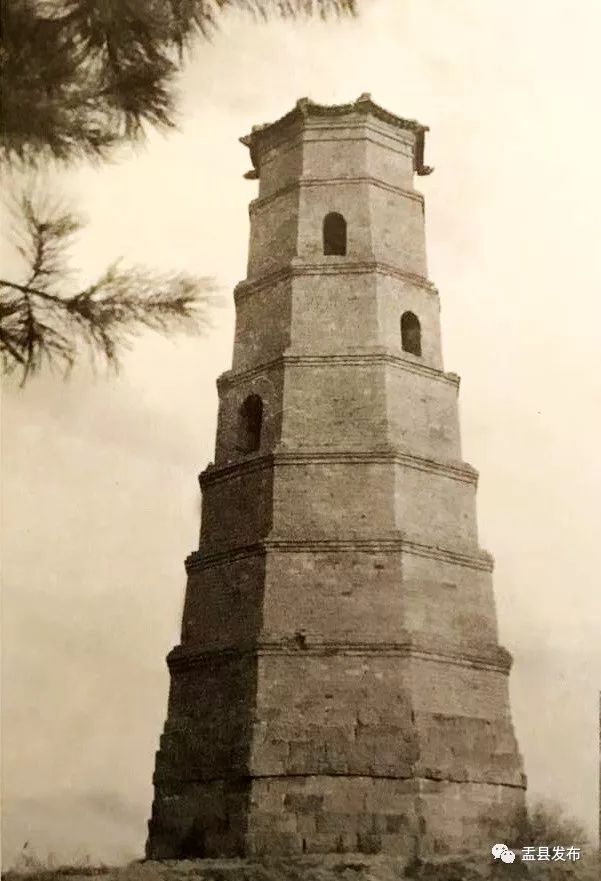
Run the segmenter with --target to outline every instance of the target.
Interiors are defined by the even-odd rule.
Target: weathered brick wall
[[[202,566],[198,564],[191,569],[188,579],[182,626],[182,644],[225,647],[248,643],[262,635],[263,615],[265,572],[265,554],[257,553],[212,561]]]
[[[411,676],[414,711],[434,714],[493,720],[507,720],[509,705],[506,674],[493,669],[480,668],[471,664],[465,665],[456,662],[442,663],[420,658],[411,658]]]
[[[336,129],[336,138],[332,137],[331,127],[327,125],[323,127],[315,123],[307,125],[302,133],[303,151],[302,176],[306,179],[334,179],[360,177],[365,175],[367,142],[365,138],[365,122],[358,119],[352,124],[342,125]]]
[[[495,645],[497,640],[496,616],[493,599],[491,573],[484,568],[455,563],[445,560],[408,553],[402,557],[402,589],[404,616],[404,625],[410,632],[418,632],[469,648],[481,645]]]
[[[237,296],[233,362],[232,371],[235,374],[266,364],[282,354],[290,346],[291,314],[291,286],[288,278],[266,286],[262,285],[241,285]]]
[[[407,664],[392,656],[356,654],[351,652],[326,654],[309,644],[305,650],[264,654],[260,657],[258,672],[257,714],[261,722],[256,728],[250,760],[253,775],[289,776],[347,775],[409,777],[418,755],[416,733],[411,718],[410,672]]]
[[[381,447],[385,444],[387,432],[387,408],[384,365],[366,363],[360,367],[354,363],[341,364],[334,360],[310,364],[296,363],[286,364],[284,406],[285,418],[281,440],[283,446],[294,449],[347,448],[371,449]]]
[[[295,462],[277,464],[274,476],[273,520],[279,535],[314,537],[347,534],[379,535],[394,528],[393,466],[387,462],[357,461],[335,462],[303,461],[303,453],[298,452]],[[365,458],[358,452],[356,459]]]
[[[370,177],[384,181],[390,185],[408,189],[413,188],[414,165],[413,159],[415,136],[413,132],[396,130],[369,117],[351,114],[338,124],[333,134],[331,123],[315,120],[308,120],[301,135],[303,146],[303,159],[302,174],[304,178],[334,179]]]
[[[477,550],[477,534],[475,500],[475,482],[465,479],[462,474],[451,476],[437,468],[437,463],[432,464],[431,471],[427,464],[418,460],[394,468],[395,486],[395,513],[396,527],[408,536],[431,544]]]
[[[252,786],[251,802],[261,807],[251,812],[248,831],[248,848],[251,853],[264,853],[273,848],[275,842],[280,851],[286,853],[381,852],[411,856],[416,854],[423,824],[416,808],[416,781],[368,777],[334,777],[315,777],[254,779]]]
[[[406,634],[419,634],[432,642],[473,651],[484,646],[495,646],[497,638],[496,619],[491,589],[491,576],[484,561],[474,560],[470,566],[402,550],[402,541],[398,539],[378,550],[325,542],[306,547],[292,543],[284,549],[270,549],[266,554],[263,625],[267,634],[285,635],[303,631],[336,640],[379,641],[389,642],[405,638]]]
[[[442,350],[440,332],[440,307],[439,296],[435,289],[411,281],[380,273],[377,277],[376,302],[378,310],[379,342],[384,348],[394,354],[401,355],[413,363],[438,370],[442,370]],[[400,319],[404,311],[412,311],[420,321],[421,329],[421,343],[422,353],[419,357],[403,351],[401,344]]]
[[[291,448],[374,449],[393,448],[460,464],[461,451],[457,415],[457,385],[444,374],[432,375],[419,370],[409,358],[390,359],[383,355],[356,355],[352,356],[320,355],[287,355],[285,359],[275,359],[261,371],[223,377],[221,382],[215,462],[219,465],[240,460],[238,431],[239,409],[248,394],[258,394],[263,402],[262,452],[272,451],[279,444]]]
[[[461,452],[457,410],[457,386],[442,374],[434,378],[411,369],[412,364],[390,364],[386,370],[387,434],[390,445],[400,449],[410,450],[422,456],[430,456],[446,461],[460,461]]]
[[[247,852],[255,854],[271,853],[276,846],[279,853],[322,853],[345,852],[381,853],[411,857],[461,852],[469,839],[471,850],[490,849],[490,842],[499,837],[499,829],[510,841],[515,835],[524,810],[522,789],[485,784],[461,783],[420,779],[397,780],[371,777],[334,777],[254,779],[252,784],[251,805],[260,805],[260,810],[251,810],[246,843]]]
[[[412,132],[392,133],[388,127],[370,122],[367,127],[365,146],[366,153],[365,160],[365,170],[368,176],[403,189],[413,189],[413,154],[415,138]]]
[[[387,447],[410,450],[425,456],[435,455],[444,460],[458,461],[461,455],[457,419],[457,387],[441,375],[438,382],[433,382],[432,377],[414,371],[412,363],[359,355],[355,357],[325,358],[308,363],[300,358],[286,363],[283,410],[285,414],[281,442],[285,447],[308,448],[361,448],[366,450]]]
[[[292,130],[284,141],[280,140],[272,147],[261,152],[261,172],[259,182],[259,199],[267,198],[285,187],[295,184],[302,172],[304,153],[302,142],[302,129],[297,127],[296,134]]]
[[[231,467],[231,472],[214,469],[206,471],[203,476],[203,496],[201,520],[201,548],[206,552],[251,544],[269,533],[272,524],[273,472],[267,459],[250,460],[244,468]]]
[[[464,852],[468,848],[473,851],[490,850],[490,843],[498,838],[515,839],[524,815],[524,799],[523,788],[493,785],[480,783],[422,780],[416,807],[424,820],[418,843],[422,855]]]
[[[257,684],[257,665],[253,658],[224,655],[186,667],[171,663],[172,671],[167,721],[156,758],[154,781],[155,795],[149,829],[148,855],[156,859],[217,854],[234,855],[243,851],[247,824],[249,787],[247,777],[251,732]]]
[[[274,450],[281,438],[284,389],[284,373],[282,364],[273,364],[270,368],[257,373],[242,375],[232,382],[221,382],[219,391],[218,430],[214,463],[218,466],[241,462],[240,440],[240,409],[249,395],[257,395],[262,399],[263,410],[259,449],[255,451],[256,455],[266,454]]]
[[[236,856],[248,850],[247,841],[248,815],[251,786],[248,780],[228,780],[196,781],[187,779],[185,785],[178,781],[171,782],[155,781],[155,797],[152,816],[149,822],[148,857],[157,860],[196,858],[214,855]]]
[[[371,184],[360,181],[349,181],[330,183],[326,181],[303,186],[300,190],[297,255],[300,260],[310,262],[324,260],[322,230],[324,217],[332,211],[343,215],[347,224],[347,257],[329,257],[329,262],[339,263],[344,259],[351,261],[373,260],[372,224],[369,209],[369,195]],[[335,288],[330,291],[330,296],[335,296]]]
[[[372,184],[369,189],[369,198],[373,255],[378,261],[400,267],[405,271],[426,278],[427,272],[423,218],[424,214],[423,197],[413,191],[399,191],[378,185]]]
[[[210,780],[235,777],[244,773],[248,765],[250,728],[254,715],[257,685],[257,661],[252,655],[218,654],[184,667],[176,654],[169,659],[172,672],[167,721],[156,768],[156,776],[164,781],[185,779],[189,776],[196,780]]]
[[[299,206],[299,195],[296,189],[280,191],[266,201],[262,200],[252,204],[250,213],[251,225],[247,274],[250,279],[273,271],[284,266],[296,255],[297,249]]]
[[[402,574],[402,552],[352,551],[343,548],[328,550],[298,548],[295,552],[271,550],[266,557],[263,627],[266,634],[280,638],[304,632],[332,640],[378,641],[394,641],[402,638],[405,622],[405,594],[401,588]]]
[[[323,272],[307,274],[294,279],[290,339],[290,350],[296,354],[344,354],[371,351],[380,345],[380,340],[376,308],[376,279],[374,274],[355,270],[351,267],[340,264],[340,258],[323,258]],[[328,273],[330,266],[333,274]]]
[[[420,749],[420,760],[415,769],[416,775],[436,779],[478,783],[503,784],[520,787],[522,783],[521,770],[515,759],[516,744],[513,729],[510,723],[503,719],[495,720],[459,715],[427,714],[415,713]]]

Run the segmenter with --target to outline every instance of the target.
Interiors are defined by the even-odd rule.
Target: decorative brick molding
[[[482,550],[470,553],[432,545],[428,545],[400,536],[392,538],[370,539],[360,538],[332,539],[314,538],[283,538],[271,537],[261,542],[216,552],[204,553],[201,549],[192,553],[186,558],[186,570],[189,574],[218,565],[247,557],[265,556],[270,551],[281,553],[334,553],[345,552],[371,554],[409,554],[481,571],[492,572],[494,567],[494,561],[491,554]]]
[[[295,257],[288,265],[256,278],[249,278],[238,283],[234,290],[234,298],[236,305],[243,299],[267,288],[273,287],[283,281],[305,276],[358,275],[376,274],[397,278],[402,281],[416,286],[438,298],[438,291],[434,284],[424,277],[404,270],[398,266],[380,261],[352,261],[346,258],[324,258],[323,262],[311,262]]]
[[[437,663],[448,664],[509,674],[513,658],[506,649],[496,645],[469,651],[464,647],[439,644],[415,634],[408,635],[403,642],[368,642],[329,640],[303,633],[277,639],[260,638],[245,645],[239,644],[232,646],[205,646],[180,645],[173,649],[166,659],[171,671],[186,671],[224,658],[249,656],[256,657],[271,655],[300,655],[310,656],[387,657],[417,658]]]
[[[337,354],[309,354],[286,352],[279,357],[242,371],[226,371],[217,380],[218,389],[227,388],[250,380],[275,370],[282,370],[286,365],[295,366],[365,367],[367,368],[380,365],[387,365],[399,370],[424,376],[459,388],[460,378],[457,374],[436,369],[419,361],[417,356],[400,355],[384,350],[380,352]]]
[[[438,461],[393,448],[369,450],[334,450],[330,449],[306,450],[287,450],[280,448],[274,452],[266,455],[249,456],[239,462],[230,463],[222,466],[210,465],[199,476],[200,486],[205,487],[244,474],[287,465],[390,464],[435,474],[476,486],[478,481],[478,471],[466,463],[455,463]]]
[[[364,175],[362,176],[355,176],[332,178],[300,178],[295,181],[264,197],[252,201],[249,206],[249,214],[261,209],[281,197],[291,192],[299,191],[306,188],[342,185],[361,185],[368,184],[384,191],[392,193],[424,205],[424,195],[414,190],[410,190],[393,185],[375,177]]]
[[[339,105],[321,105],[306,98],[299,99],[293,110],[271,124],[254,126],[250,134],[239,139],[249,149],[253,166],[253,173],[249,173],[247,177],[257,177],[259,172],[258,159],[260,152],[278,147],[292,139],[290,130],[300,123],[306,131],[321,117],[330,129],[338,118],[346,128],[353,124],[365,127],[367,119],[371,117],[391,127],[384,132],[395,131],[398,140],[414,149],[413,160],[414,168],[418,175],[427,175],[433,170],[423,163],[425,134],[429,129],[415,120],[405,119],[386,110],[372,101],[370,94],[364,93],[355,102]],[[360,119],[354,119],[355,113]]]

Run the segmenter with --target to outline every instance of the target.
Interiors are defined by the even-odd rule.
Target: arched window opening
[[[420,323],[416,315],[409,311],[403,314],[401,318],[401,338],[403,351],[419,356],[422,354],[421,345],[421,332]]]
[[[326,215],[323,222],[323,251],[324,255],[337,255],[342,256],[346,255],[347,245],[347,225],[344,217],[340,214],[336,212],[331,212]]]
[[[260,397],[256,395],[250,395],[244,401],[240,408],[239,414],[238,433],[238,450],[245,453],[250,453],[256,451],[260,448],[262,423],[263,419],[263,403]]]

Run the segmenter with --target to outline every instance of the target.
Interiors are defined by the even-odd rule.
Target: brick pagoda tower
[[[507,702],[510,654],[498,645],[490,556],[479,548],[476,519],[477,472],[461,460],[456,374],[443,372],[438,291],[427,278],[423,197],[414,188],[414,176],[430,172],[423,162],[425,126],[389,114],[365,95],[349,105],[321,106],[304,99],[277,123],[255,127],[242,141],[249,149],[260,195],[251,203],[248,275],[235,289],[236,327],[232,369],[218,379],[219,407],[215,460],[200,476],[203,498],[200,548],[187,559],[188,580],[180,644],[168,655],[171,683],[167,720],[156,759],[155,794],[146,853],[152,858],[349,851],[411,855],[491,846],[496,840],[510,841],[524,808],[525,780]]]

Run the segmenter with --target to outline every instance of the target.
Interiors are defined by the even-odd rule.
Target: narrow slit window
[[[323,251],[324,255],[332,255],[345,256],[347,251],[347,225],[344,217],[340,214],[336,212],[331,212],[325,216],[323,223]]]
[[[256,395],[250,395],[245,399],[240,408],[239,414],[238,433],[238,450],[244,453],[249,453],[257,451],[260,447],[263,416],[263,403],[260,397]]]
[[[421,356],[422,352],[421,343],[421,330],[420,323],[416,315],[409,311],[403,314],[401,318],[401,332],[402,350],[417,356]]]

